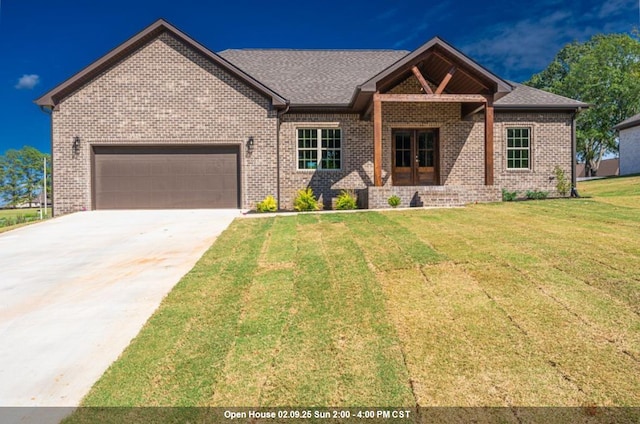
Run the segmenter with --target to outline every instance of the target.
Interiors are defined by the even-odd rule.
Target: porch
[[[388,207],[388,198],[395,194],[401,198],[401,206],[454,206],[477,202],[499,201],[501,197],[499,188],[494,185],[494,100],[510,89],[509,84],[482,68],[439,38],[425,45],[363,85],[361,91],[370,93],[367,109],[363,116],[371,120],[373,128],[373,184],[367,188],[367,204],[369,208]]]

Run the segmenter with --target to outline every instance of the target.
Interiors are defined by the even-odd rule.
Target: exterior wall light
[[[74,136],[72,146],[73,153],[76,155],[79,154],[80,146],[80,139],[78,136]]]
[[[249,136],[246,144],[247,150],[249,153],[253,152],[254,148],[254,138],[253,136]]]

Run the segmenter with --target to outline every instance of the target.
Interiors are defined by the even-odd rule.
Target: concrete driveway
[[[237,210],[165,210],[161,211],[105,211],[81,212],[0,234],[0,406],[76,406],[94,383],[130,342],[166,295],[185,273],[189,271],[218,235],[241,213]]]

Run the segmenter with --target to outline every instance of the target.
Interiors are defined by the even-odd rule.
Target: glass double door
[[[438,172],[439,172],[439,154],[438,129],[425,129],[409,130],[403,129],[401,130],[393,130],[392,134],[393,144],[393,163],[392,176],[394,185],[435,185],[439,184]]]

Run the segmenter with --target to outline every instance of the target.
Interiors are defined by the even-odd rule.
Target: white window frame
[[[314,171],[318,170],[325,171],[341,171],[344,159],[343,152],[343,131],[340,127],[332,126],[301,126],[296,128],[296,154],[295,158],[296,162],[296,169],[299,171]],[[316,168],[300,168],[300,151],[313,151],[316,150]],[[322,168],[322,153],[327,151],[339,152],[339,159],[333,159],[333,161],[339,161],[340,167],[338,168]],[[315,131],[316,147],[314,148],[300,147],[300,131],[306,131],[304,130]],[[323,130],[328,131],[339,131],[340,137],[336,139],[340,142],[340,147],[323,147],[323,141],[334,138],[323,139],[322,134]]]
[[[507,171],[528,171],[532,170],[532,154],[533,132],[533,128],[530,126],[526,126],[510,126],[505,129],[505,163]],[[527,148],[517,147],[509,147],[509,131],[514,131],[516,130],[528,130],[528,136],[527,141],[528,145]],[[528,157],[527,156],[528,166],[526,167],[509,167],[509,151],[527,151]],[[522,157],[512,160],[522,161]],[[522,135],[519,139],[523,139]]]

